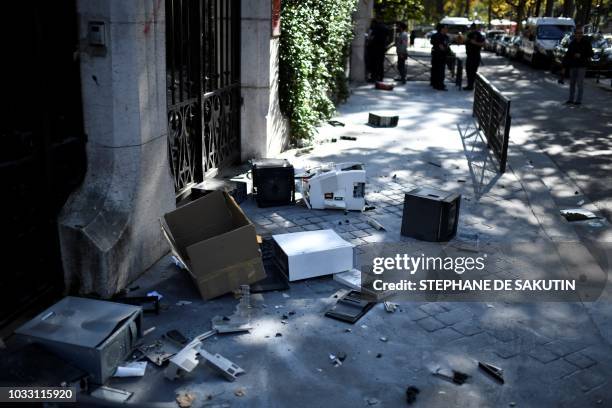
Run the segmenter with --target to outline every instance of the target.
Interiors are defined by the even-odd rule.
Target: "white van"
[[[565,17],[540,17],[536,18],[528,18],[521,34],[521,51],[523,58],[534,65],[545,65],[551,61],[554,48],[564,35],[574,30],[575,24],[573,19]]]
[[[462,17],[444,17],[439,23],[446,25],[448,29],[448,36],[451,43],[456,43],[458,34],[461,33],[465,37],[470,26],[472,22],[468,18]]]

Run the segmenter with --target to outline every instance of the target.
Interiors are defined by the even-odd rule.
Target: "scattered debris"
[[[340,140],[344,140],[355,141],[357,140],[357,138],[353,136],[340,136]]]
[[[290,295],[286,294],[287,293],[282,293],[282,296],[285,298],[290,298]]]
[[[148,292],[147,295],[149,297],[155,297],[159,300],[161,300],[163,297],[163,295],[156,291],[150,291],[152,292]]]
[[[149,334],[155,330],[156,330],[156,327],[154,326],[152,327],[151,327],[143,331],[143,337]]]
[[[339,121],[335,120],[329,120],[328,123],[329,124],[334,127],[344,127],[345,125],[345,124]]]
[[[159,297],[155,296],[143,296],[139,297],[115,297],[111,300],[114,302],[132,305],[141,306],[144,313],[152,313],[159,314],[160,306]]]
[[[176,303],[176,306],[180,306],[189,305],[193,303],[191,301],[181,300]]]
[[[383,336],[378,339],[383,342],[388,342],[388,338]]]
[[[492,365],[488,363],[480,362],[479,360],[478,364],[479,368],[480,368],[495,379],[496,380],[502,384],[504,384],[503,371],[501,368]]]
[[[376,358],[381,358],[382,357],[382,353],[377,353]]]
[[[178,395],[177,394],[176,401],[177,403],[180,408],[187,408],[191,407],[196,398],[194,397],[196,396],[191,393],[189,393],[185,392]]]
[[[239,396],[237,397],[242,397],[246,395],[246,389],[244,388],[239,388],[234,391],[234,395]]]
[[[178,268],[183,270],[187,269],[186,267],[180,259],[174,255],[171,255],[171,259],[172,261]]]
[[[408,386],[406,390],[406,400],[409,405],[414,403],[416,400],[417,395],[420,393],[420,389],[414,386]]]
[[[244,214],[236,202],[226,191],[214,190],[202,197],[163,215],[160,220],[163,233],[169,244],[173,254],[183,261],[202,298],[208,300],[231,292],[240,284],[252,284],[266,277],[253,224]],[[226,251],[219,251],[218,248],[227,248],[229,236],[232,242],[243,242],[243,244],[233,246]]]
[[[275,334],[275,337],[282,337],[282,333],[278,332]]]
[[[466,382],[469,377],[469,375],[459,371],[439,368],[434,372],[432,373],[433,375],[459,385],[461,385]]]
[[[381,231],[385,231],[385,228],[377,221],[371,218],[368,218],[367,223],[368,221],[368,224],[375,228],[377,230]]]
[[[367,404],[372,406],[374,405],[378,405],[381,401],[379,399],[375,398],[366,398],[366,400]]]
[[[366,205],[362,211],[363,211],[363,212],[375,210],[376,208],[375,206],[371,205],[367,205],[367,207]]]
[[[348,328],[347,328],[343,331],[347,333],[353,332],[352,331],[352,329]]]
[[[363,298],[361,293],[353,290],[341,297],[336,304],[326,311],[325,316],[353,324],[359,320],[364,315],[375,305],[375,302],[371,302],[364,299]]]
[[[340,366],[345,360],[347,356],[346,353],[342,353],[342,352],[336,355],[332,354],[329,355],[329,357],[333,365],[336,367]]]
[[[365,196],[366,170],[363,163],[355,162],[347,162],[343,163],[331,163],[312,168],[308,172],[306,176],[299,178],[300,181],[298,189],[302,196],[308,208],[319,209],[353,210],[360,211],[365,205]],[[346,140],[356,140],[356,137],[342,136],[341,139]]]
[[[112,402],[117,402],[122,403],[128,400],[134,393],[124,390],[110,387],[106,386],[100,386],[91,392],[90,396]]]
[[[388,301],[384,301],[383,304],[386,311],[386,312],[390,313],[394,313],[396,310],[398,306],[396,303],[393,303]]]
[[[396,127],[398,123],[399,116],[385,116],[369,113],[368,118],[368,125],[375,127]]]
[[[467,181],[463,179],[458,179],[457,182],[460,183],[464,183]]]
[[[291,281],[333,274],[348,270],[353,267],[353,245],[342,238],[332,228],[323,230],[309,231],[273,235],[279,255],[284,260],[282,269]],[[304,242],[308,242],[310,245],[304,246]]]
[[[584,198],[583,200],[580,200],[577,204],[577,205],[582,206],[585,202]]]
[[[212,328],[220,333],[228,333],[250,331],[252,328],[251,322],[250,285],[241,285],[240,287],[241,297],[234,314],[229,317],[225,316],[215,316],[212,320]]]
[[[200,346],[199,351],[200,356],[206,360],[207,364],[213,368],[217,371],[229,381],[235,381],[238,375],[244,374],[246,372],[244,370],[229,360],[219,354],[214,354],[209,353]]]
[[[387,90],[390,91],[394,89],[394,83],[390,83],[381,81],[376,81],[375,85],[375,89],[383,90]]]
[[[560,210],[561,215],[566,218],[567,221],[578,221],[599,218],[592,212],[584,209],[578,208],[573,209],[568,209]]]
[[[181,376],[186,372],[190,372],[200,363],[197,357],[199,353],[200,355],[201,345],[204,340],[218,333],[216,330],[211,330],[196,337],[176,354],[170,358],[168,367],[165,370],[164,374],[168,379],[173,380]]]
[[[143,313],[140,307],[113,302],[92,299],[67,296],[14,331],[25,342],[37,343],[51,350],[61,358],[90,374],[93,383],[104,384],[108,378],[112,376],[119,365],[131,355],[142,335],[142,325]]]
[[[442,167],[441,164],[429,161],[427,163],[436,167],[440,168]]]
[[[142,362],[140,361],[134,361],[136,362],[131,362],[121,366],[118,366],[113,377],[141,377],[145,375],[147,364],[146,360]]]

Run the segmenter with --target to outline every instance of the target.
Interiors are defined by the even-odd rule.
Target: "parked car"
[[[495,51],[496,55],[500,55],[502,56],[506,55],[506,49],[508,45],[509,45],[512,38],[512,36],[508,35],[502,35],[496,42]]]
[[[573,32],[575,24],[573,19],[564,17],[539,17],[535,18],[528,18],[525,25],[522,34],[521,51],[523,59],[535,66],[546,66],[552,61],[554,48],[561,39],[568,33]]]
[[[521,37],[519,36],[514,36],[506,47],[506,53],[509,58],[513,59],[517,59],[521,57],[520,51],[521,43]]]
[[[610,75],[612,72],[612,38],[605,37],[600,34],[586,34],[583,38],[590,40],[594,55],[591,59],[590,65],[587,69],[587,73],[591,74],[596,73]],[[562,39],[555,47],[553,51],[553,69],[560,68],[569,44],[573,38],[573,34],[567,34]]]
[[[494,51],[494,44],[495,36],[499,35],[503,35],[505,32],[502,30],[490,30],[486,32],[485,37],[485,42],[484,49],[488,51]]]

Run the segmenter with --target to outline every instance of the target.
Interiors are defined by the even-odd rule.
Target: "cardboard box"
[[[275,243],[274,250],[275,259],[282,271],[292,281],[332,274],[348,270],[353,268],[353,245],[340,237],[334,230],[325,230],[309,231],[275,235],[273,237]]]
[[[31,344],[39,344],[91,375],[93,383],[102,384],[115,372],[117,366],[129,356],[142,336],[142,308],[135,306],[92,299],[73,297],[66,297],[16,330],[19,340]]]
[[[171,246],[173,253],[183,262],[197,286],[202,297],[208,300],[238,289],[240,285],[254,283],[266,277],[263,265],[254,226],[233,199],[226,192],[214,191],[201,198],[164,215],[161,221],[163,231]]]

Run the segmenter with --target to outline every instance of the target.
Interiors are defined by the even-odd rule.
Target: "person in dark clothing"
[[[416,36],[416,30],[411,30],[410,35],[410,47],[413,47],[415,42]]]
[[[395,79],[405,83],[406,83],[406,61],[408,57],[408,35],[406,31],[407,27],[405,23],[401,22],[397,24],[400,31],[396,39],[397,66],[400,77]]]
[[[467,59],[466,60],[466,66],[467,86],[462,89],[466,90],[473,90],[476,74],[481,61],[481,49],[485,43],[484,37],[477,29],[476,23],[470,26],[470,31],[467,35],[465,43]]]
[[[563,64],[564,70],[569,70],[570,86],[570,92],[569,99],[565,104],[581,105],[583,96],[584,81],[586,70],[590,63],[591,58],[593,54],[592,46],[590,40],[584,37],[582,27],[576,27],[573,38],[568,46],[567,51],[563,59]],[[577,96],[576,94],[577,87]]]
[[[384,61],[385,57],[388,33],[388,29],[384,23],[374,20],[372,24],[368,38],[368,47],[367,52],[369,57],[371,77],[373,81],[382,81],[384,76]]]
[[[437,90],[446,91],[447,89],[444,84],[446,60],[450,50],[449,39],[447,35],[448,29],[445,25],[439,23],[435,31],[437,31],[431,38],[430,43],[432,44],[431,57],[431,86]]]

